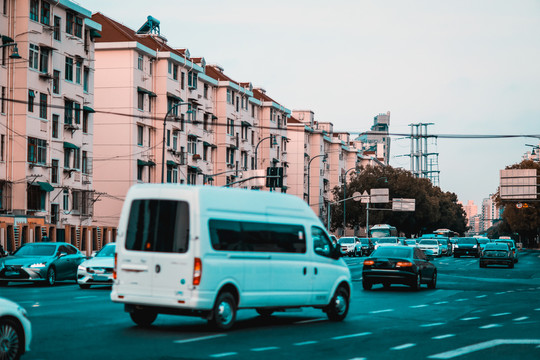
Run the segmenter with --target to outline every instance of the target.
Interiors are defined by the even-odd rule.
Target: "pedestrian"
[[[5,256],[5,252],[3,247],[1,243],[0,246],[0,257],[4,257]]]

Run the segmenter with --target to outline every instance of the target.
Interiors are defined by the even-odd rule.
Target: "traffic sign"
[[[386,203],[390,202],[389,197],[389,189],[387,188],[381,188],[377,189],[371,189],[371,203]]]
[[[393,200],[392,198],[392,211],[415,211],[415,199],[394,198]]]
[[[352,196],[354,201],[359,201],[361,200],[361,196],[362,196],[360,192],[354,192]]]

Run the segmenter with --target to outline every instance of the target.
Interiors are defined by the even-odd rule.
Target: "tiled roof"
[[[236,81],[235,81],[216,68],[215,66],[211,65],[207,65],[205,69],[206,75],[219,81],[229,81],[234,83],[238,85],[241,85]]]

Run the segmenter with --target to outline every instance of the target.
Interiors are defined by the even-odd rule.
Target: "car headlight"
[[[29,267],[32,268],[42,268],[47,266],[47,264],[43,262],[41,263],[35,263],[30,265]]]
[[[477,248],[477,245],[473,245],[473,248]]]
[[[86,271],[86,267],[81,265],[78,266],[78,271]]]
[[[456,248],[459,248],[459,245],[458,244],[454,244],[455,249]]]

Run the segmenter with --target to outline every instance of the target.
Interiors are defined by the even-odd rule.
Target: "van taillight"
[[[113,275],[113,279],[116,280],[117,278],[117,253],[115,253],[114,258],[114,262]]]
[[[200,258],[194,258],[194,262],[193,279],[193,285],[200,285],[200,283],[202,275],[202,263]]]

